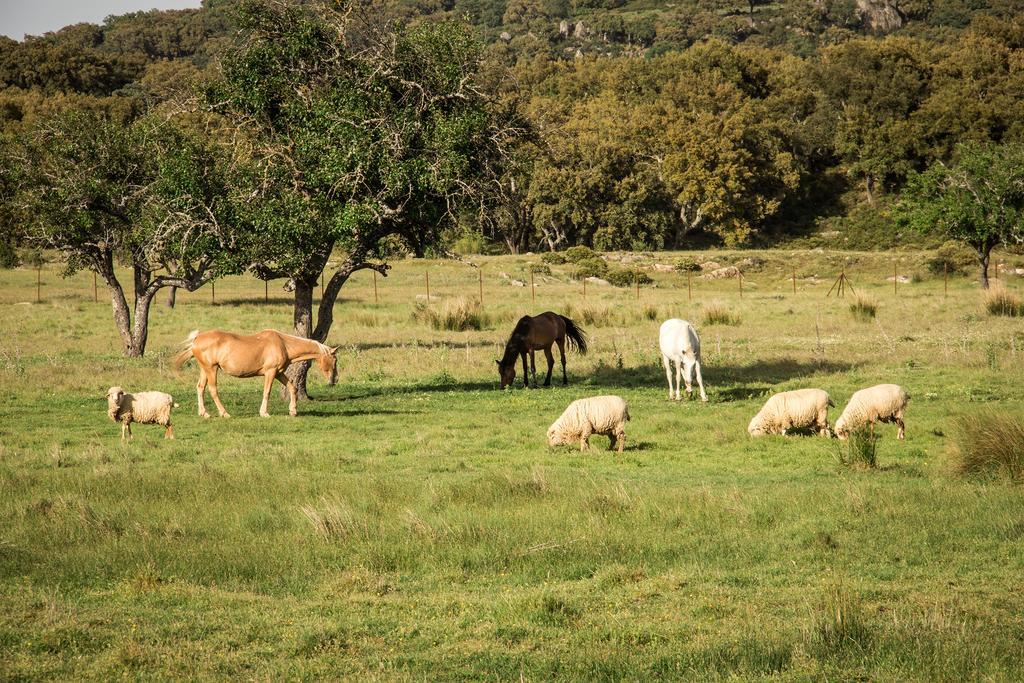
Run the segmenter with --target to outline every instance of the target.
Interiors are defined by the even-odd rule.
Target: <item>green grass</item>
[[[329,343],[339,344],[339,385],[330,388],[316,375],[295,419],[275,393],[269,419],[259,419],[259,381],[221,378],[221,395],[233,419],[197,418],[194,366],[175,376],[168,359],[191,328],[288,329],[292,312],[277,282],[265,304],[262,283],[241,276],[217,283],[215,305],[209,289],[180,294],[177,309],[155,308],[148,353],[138,361],[121,357],[107,302],[93,303],[91,275],[60,279],[55,264],[43,270],[42,304],[35,304],[35,271],[0,271],[0,600],[0,679],[218,678],[506,679],[757,679],[1008,680],[1020,676],[1024,498],[1012,480],[956,477],[946,465],[951,413],[988,403],[1021,412],[1019,320],[980,313],[976,283],[956,276],[944,300],[941,280],[905,285],[892,297],[889,254],[800,252],[764,253],[765,269],[745,280],[742,300],[731,282],[694,281],[689,301],[685,273],[650,272],[657,286],[624,291],[571,281],[571,264],[551,264],[552,275],[537,277],[536,298],[499,275],[523,270],[540,257],[481,257],[488,327],[450,332],[412,319],[428,271],[432,297],[477,299],[477,270],[455,262],[401,260],[374,293],[371,273],[357,273],[344,288]],[[878,469],[837,468],[831,443],[818,437],[746,438],[746,425],[770,392],[812,386],[827,389],[840,410],[854,390],[884,381],[902,384],[912,394],[905,442],[896,441],[894,425],[876,425]],[[494,362],[519,315],[593,308],[590,355],[568,357],[570,386],[540,390],[499,392]],[[656,336],[663,316],[699,321],[703,303],[719,300],[738,316],[738,324],[700,328],[709,404],[667,402]],[[632,413],[624,455],[606,452],[599,436],[590,452],[545,447],[545,429],[575,397],[605,393],[623,395]],[[136,425],[134,442],[125,445],[105,415],[104,392],[111,385],[169,391],[178,401],[174,441],[162,440],[160,427]],[[847,302],[824,296],[842,262],[858,287],[881,303],[873,326],[852,321]],[[654,255],[645,262],[735,261],[748,253]]]

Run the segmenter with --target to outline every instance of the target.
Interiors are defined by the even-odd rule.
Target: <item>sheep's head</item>
[[[547,430],[547,443],[549,447],[564,445],[566,442],[560,430],[558,430],[554,424]]]
[[[514,360],[506,365],[496,359],[500,377],[500,388],[503,389],[512,385],[516,375],[516,369]]]
[[[117,414],[120,408],[120,402],[125,393],[122,388],[118,386],[114,386],[109,389],[107,393],[108,409],[108,415],[110,419],[116,421],[117,419]]]
[[[753,418],[749,424],[748,429],[748,434],[752,437],[764,436],[767,433],[758,415]]]
[[[842,415],[836,422],[833,431],[835,437],[841,440],[846,440],[849,436],[849,428],[844,417]]]

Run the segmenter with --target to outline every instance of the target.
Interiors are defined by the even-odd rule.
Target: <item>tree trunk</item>
[[[988,289],[990,285],[988,271],[990,260],[990,254],[992,246],[985,244],[978,248],[977,252],[981,271],[980,275],[981,285],[983,289]]]
[[[166,302],[166,306],[173,309],[175,307],[177,287],[175,286],[170,286]]]
[[[305,338],[312,338],[313,295],[316,279],[310,280],[302,278],[295,278],[293,318],[294,335]],[[310,398],[307,391],[306,383],[310,362],[292,363],[286,372],[287,376],[295,383],[298,400],[306,400]]]
[[[874,189],[875,181],[873,175],[869,173],[865,177],[865,185],[866,197],[869,204],[874,204]]]

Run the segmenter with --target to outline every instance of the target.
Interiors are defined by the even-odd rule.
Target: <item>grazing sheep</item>
[[[777,393],[770,397],[748,426],[748,432],[752,437],[768,434],[779,434],[786,435],[789,430],[813,427],[823,436],[830,436],[827,416],[829,407],[834,405],[826,392],[819,389],[801,389]]]
[[[675,383],[674,392],[676,401],[681,399],[680,386],[681,374],[685,371],[685,383],[687,396],[692,395],[692,378],[695,370],[701,399],[704,403],[708,401],[703,384],[701,372],[701,356],[699,336],[693,326],[686,321],[672,318],[661,324],[659,335],[659,343],[669,387],[669,400],[673,400],[673,385],[671,363],[675,362]]]
[[[122,423],[122,441],[126,434],[131,437],[131,422],[146,424],[158,424],[165,427],[164,438],[174,439],[171,418],[172,408],[179,407],[170,395],[162,392],[154,391],[141,392],[127,395],[120,386],[113,386],[107,392],[108,408],[108,415],[112,421]]]
[[[581,451],[589,448],[588,438],[593,434],[609,435],[610,440],[609,451],[617,447],[619,453],[623,452],[625,440],[625,422],[630,420],[626,402],[619,396],[608,395],[580,399],[572,402],[559,418],[548,428],[547,441],[549,446],[566,445],[579,441]]]
[[[881,384],[855,392],[835,424],[835,432],[838,438],[846,439],[852,431],[866,424],[873,426],[876,421],[897,423],[898,427],[897,439],[904,439],[905,429],[903,418],[910,396],[902,387],[894,384]]]

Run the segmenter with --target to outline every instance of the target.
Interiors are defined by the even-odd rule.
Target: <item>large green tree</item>
[[[896,220],[926,234],[935,234],[965,243],[974,249],[980,266],[980,279],[983,289],[989,286],[988,268],[992,249],[999,244],[1024,244],[1024,144],[966,143],[958,146],[953,164],[937,162],[924,172],[910,176],[896,210]]]
[[[253,209],[245,216],[254,230],[254,272],[263,277],[287,277],[294,285],[293,329],[297,335],[323,341],[330,332],[337,295],[351,274],[365,268],[387,274],[387,249],[398,241],[420,256],[434,245],[465,203],[478,195],[479,183],[514,132],[497,116],[477,82],[481,48],[465,24],[446,22],[403,26],[384,24],[359,2],[312,2],[304,4],[256,1],[244,3],[240,19],[244,37],[240,45],[225,57],[222,76],[208,94],[216,111],[233,121],[246,138],[253,141],[253,154],[263,171],[253,191]],[[337,247],[344,254],[331,268],[318,310],[314,313],[313,292]],[[306,364],[290,369],[301,396],[305,397]]]
[[[18,166],[18,204],[29,221],[22,237],[29,245],[59,251],[69,274],[85,268],[97,273],[108,286],[116,324],[126,356],[143,356],[147,345],[150,305],[155,296],[163,287],[179,287],[192,291],[221,274],[238,270],[241,241],[236,229],[229,189],[238,183],[227,180],[231,163],[222,157],[223,149],[198,132],[152,116],[126,125],[85,112],[70,111],[37,124],[12,153]],[[119,264],[131,269],[133,303],[130,307],[117,268]]]

